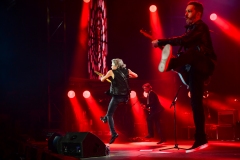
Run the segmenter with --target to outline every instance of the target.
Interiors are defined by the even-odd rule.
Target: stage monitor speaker
[[[63,134],[59,133],[55,132],[57,133],[53,133],[48,140],[48,149],[55,153],[60,153],[61,151],[59,147],[58,147],[60,144],[62,137],[63,139]]]
[[[89,132],[69,132],[61,139],[60,146],[61,152],[62,154],[71,156],[85,158],[92,157],[96,157],[103,156],[107,155],[107,149],[105,144],[95,135]]]

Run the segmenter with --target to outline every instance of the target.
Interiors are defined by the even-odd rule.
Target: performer
[[[152,86],[148,83],[145,83],[142,87],[145,93],[146,91],[147,95],[147,102],[145,106],[148,111],[146,121],[147,121],[148,131],[148,135],[144,138],[153,138],[154,136],[154,124],[157,130],[158,135],[160,139],[160,141],[156,144],[161,144],[165,142],[166,141],[162,126],[160,122],[164,109],[160,102],[157,94],[152,90]]]
[[[109,104],[107,112],[105,116],[100,118],[104,123],[108,122],[109,127],[111,134],[111,138],[109,144],[113,143],[118,136],[117,132],[115,131],[114,124],[113,115],[119,103],[126,102],[129,100],[130,92],[130,90],[128,80],[130,78],[136,78],[139,76],[138,75],[129,69],[126,68],[126,64],[121,60],[123,59],[115,58],[117,59],[112,59],[112,64],[111,68],[113,68],[107,72],[105,76],[104,74],[101,78],[102,83],[103,82],[110,77],[112,78],[111,83],[110,89],[110,93],[112,96],[112,97]]]
[[[205,132],[205,120],[203,104],[203,97],[204,81],[208,79],[212,74],[215,67],[215,63],[217,58],[214,52],[208,26],[201,20],[203,13],[203,6],[201,3],[194,1],[190,1],[186,7],[185,16],[187,25],[186,26],[186,32],[182,36],[174,37],[166,39],[160,39],[152,41],[153,47],[160,47],[165,46],[162,52],[162,55],[159,67],[160,72],[163,72],[177,69],[180,67],[184,67],[184,70],[187,74],[186,81],[189,86],[189,88],[191,95],[191,104],[193,113],[193,117],[196,130],[195,131],[195,141],[192,146],[192,147],[186,150],[187,153],[195,151],[198,149],[207,148],[208,144],[207,138]],[[174,58],[171,54],[171,46],[180,46],[184,48],[184,52],[179,56]]]

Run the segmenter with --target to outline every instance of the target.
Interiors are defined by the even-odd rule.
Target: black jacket
[[[149,103],[145,106],[150,109],[149,113],[150,115],[156,113],[163,111],[164,109],[160,102],[158,98],[158,96],[154,91],[150,91],[149,96],[148,94],[149,98]]]
[[[168,44],[175,46],[183,46],[186,50],[193,47],[197,49],[212,60],[215,61],[217,58],[213,48],[211,39],[210,34],[209,28],[208,27],[202,20],[198,20],[198,21],[191,25],[189,25],[185,26],[186,30],[186,33],[181,36],[169,38],[167,39],[159,39],[158,41],[158,45],[161,46]]]

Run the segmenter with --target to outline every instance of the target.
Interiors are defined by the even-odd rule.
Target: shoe
[[[207,140],[205,141],[200,141],[202,142],[196,141],[195,141],[192,147],[188,149],[186,149],[186,153],[194,152],[208,147],[208,143]]]
[[[172,49],[171,45],[167,44],[168,45],[165,45],[162,51],[162,55],[161,60],[159,64],[158,68],[160,72],[163,72],[167,70],[170,59],[172,55]]]
[[[112,136],[110,140],[109,144],[112,144],[118,136],[118,134],[116,134]]]
[[[105,117],[100,117],[100,119],[103,123],[107,123],[107,118]]]
[[[145,136],[145,138],[152,138],[154,137],[150,135],[146,135],[148,136]]]
[[[156,143],[158,144],[163,144],[167,141],[162,140],[158,142]]]

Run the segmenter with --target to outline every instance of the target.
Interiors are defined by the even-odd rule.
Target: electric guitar
[[[103,74],[99,72],[95,71],[93,72],[100,76],[103,76]],[[106,80],[111,83],[111,80],[107,79]]]
[[[147,110],[149,112],[150,112],[150,108],[149,107],[145,107],[147,106],[141,103],[140,105],[142,109]]]
[[[184,84],[188,87],[189,86],[188,81],[188,77],[187,79],[188,75],[188,72],[185,67],[186,66],[179,68],[178,68],[172,71],[175,71],[179,76],[183,84]],[[141,33],[146,37],[152,40],[153,40],[157,39],[153,37],[153,36],[141,29],[140,32]],[[160,49],[163,50],[165,46],[159,46]],[[177,55],[180,56],[182,55]]]
[[[104,92],[104,93],[110,96],[112,96],[110,92],[110,89]],[[103,76],[103,74],[99,72],[95,71],[93,72],[100,76]],[[110,84],[111,82],[111,80],[107,79],[105,80],[108,81]]]

